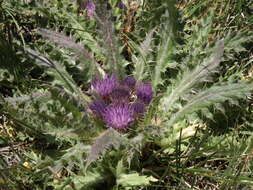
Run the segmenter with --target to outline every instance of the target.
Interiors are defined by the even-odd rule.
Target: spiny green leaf
[[[152,52],[151,43],[153,40],[153,36],[156,29],[155,27],[154,29],[150,30],[146,36],[144,40],[140,45],[140,50],[142,57],[146,57],[151,50]]]
[[[87,190],[88,190],[92,189],[91,185],[97,184],[100,182],[98,181],[103,181],[105,176],[101,175],[101,173],[95,172],[89,172],[84,176],[77,175],[72,177],[74,178],[72,178],[76,188],[78,189]]]
[[[59,45],[63,47],[68,48],[71,50],[73,50],[81,56],[86,58],[89,62],[92,59],[90,54],[81,44],[77,43],[71,38],[62,33],[60,33],[55,31],[47,30],[49,29],[38,28],[38,32],[44,37],[47,38],[53,42],[58,44]]]
[[[158,54],[156,59],[156,63],[154,73],[152,79],[152,85],[155,92],[156,92],[157,85],[163,82],[161,76],[161,75],[167,68],[172,66],[172,61],[169,61],[168,58],[172,56],[173,52],[174,48],[173,50],[174,41],[172,29],[168,28],[170,27],[168,26],[162,29],[166,31],[162,34],[161,44],[158,48]]]
[[[169,95],[162,99],[162,106],[163,104],[165,110],[167,111],[173,108],[173,106],[175,103],[180,97],[184,96],[190,92],[194,86],[208,79],[213,72],[215,72],[221,60],[221,58],[223,54],[224,46],[223,41],[218,41],[215,51],[211,57],[211,59],[207,60],[202,64],[196,66],[196,68],[191,71],[187,71],[182,74],[181,80],[175,83],[173,88],[170,90]]]
[[[186,105],[185,105],[177,112],[171,117],[167,124],[167,126],[171,126],[176,123],[179,119],[181,119],[186,115],[191,113],[196,112],[196,111],[214,104],[223,102],[227,100],[231,100],[243,98],[250,94],[250,93],[253,89],[253,83],[239,83],[235,84],[231,84],[216,86],[214,86],[210,88],[200,92],[189,100]]]
[[[118,44],[118,42],[115,33],[115,29],[112,20],[112,11],[107,9],[108,4],[102,1],[98,0],[96,2],[95,0],[96,8],[96,14],[95,16],[98,22],[98,29],[103,40],[102,42],[103,48],[105,48],[106,57],[109,68],[108,68],[110,72],[114,72],[117,73],[120,78],[124,76],[124,69],[120,55]]]
[[[140,54],[140,55],[136,57],[134,54],[132,57],[134,64],[135,62],[135,66],[134,75],[135,79],[140,80],[144,79],[147,73],[146,73],[145,69],[147,66],[148,56],[151,50],[152,50],[151,43],[152,45],[153,35],[155,31],[155,28],[154,28],[147,34],[143,42],[139,46],[132,41],[131,42],[132,45],[134,49],[138,51]]]
[[[85,168],[87,168],[91,163],[99,158],[104,152],[110,148],[115,147],[113,148],[118,148],[122,142],[123,138],[118,132],[111,128],[108,129],[98,137],[96,139],[93,145],[92,144],[91,150],[87,158]]]
[[[14,97],[4,98],[4,101],[8,103],[13,104],[13,105],[23,103],[28,101],[32,101],[45,98],[50,98],[51,95],[50,92],[35,92],[28,95],[23,95],[18,97]]]
[[[151,176],[147,177],[149,176],[142,176],[137,173],[134,173],[130,174],[124,174],[120,175],[120,176],[117,180],[117,184],[120,185],[122,185],[124,187],[128,187],[141,186],[145,186],[150,185],[150,181],[154,182],[158,180],[157,179]]]
[[[75,93],[81,102],[85,105],[90,101],[90,98],[80,91],[79,87],[78,87],[73,79],[63,66],[57,63],[52,62],[51,60],[39,54],[33,50],[29,49],[25,49],[27,54],[37,61],[35,62],[40,64],[38,65],[43,65],[47,67],[48,68],[48,72],[54,76],[55,78],[55,82],[57,82],[57,78],[59,83],[62,87],[63,87],[70,93]]]
[[[225,37],[224,40],[225,47],[225,51],[229,53],[230,52],[235,52],[239,53],[240,52],[245,51],[245,47],[243,47],[243,44],[252,40],[253,38],[253,37],[252,33],[249,33],[245,31],[241,31],[234,33],[231,31],[229,31]]]

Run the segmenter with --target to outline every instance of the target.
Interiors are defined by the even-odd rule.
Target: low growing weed
[[[188,22],[196,12],[187,10],[180,12],[180,4],[174,0],[169,3],[161,1],[161,15],[159,19],[153,18],[145,29],[147,14],[158,14],[157,10],[151,6],[156,3],[136,1],[134,11],[132,1],[89,1],[79,3],[79,10],[73,3],[67,7],[59,2],[55,2],[58,21],[66,20],[66,26],[45,24],[45,26],[38,25],[33,35],[39,39],[33,43],[24,43],[17,48],[23,55],[25,63],[32,63],[33,67],[42,72],[39,79],[35,77],[36,84],[21,91],[19,86],[9,94],[0,95],[1,132],[0,165],[0,188],[9,189],[85,189],[89,190],[106,189],[228,189],[249,189],[253,185],[252,174],[252,161],[253,151],[251,109],[250,104],[253,85],[252,80],[243,76],[243,71],[237,68],[230,72],[224,69],[234,60],[236,55],[246,51],[243,45],[253,38],[249,30],[222,30],[216,35],[214,26],[216,10],[212,10],[195,22]],[[0,68],[1,73],[13,74],[9,67]],[[126,28],[130,24],[138,24],[127,32],[119,27]],[[225,125],[223,121],[235,121],[233,126]],[[130,15],[134,12],[131,22],[123,15]],[[238,118],[227,118],[237,114]],[[180,14],[186,14],[181,19]],[[42,13],[47,10],[41,8]],[[13,83],[19,79],[15,78]]]

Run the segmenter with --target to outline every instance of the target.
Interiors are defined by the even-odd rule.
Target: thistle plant
[[[12,166],[2,169],[7,166],[0,155],[0,177],[13,183],[30,185],[30,181],[36,182],[33,189],[83,189],[87,190],[108,189],[146,189],[170,188],[166,186],[170,181],[172,186],[195,187],[197,174],[205,178],[212,177],[221,181],[222,187],[239,181],[243,184],[252,182],[251,175],[252,163],[249,167],[232,164],[241,163],[248,163],[252,155],[252,134],[248,133],[243,134],[214,136],[208,125],[209,120],[215,121],[214,115],[217,110],[227,115],[224,110],[230,105],[237,106],[239,101],[249,99],[253,88],[252,81],[238,77],[238,73],[224,77],[220,72],[221,66],[226,65],[227,57],[232,60],[234,53],[244,52],[242,45],[253,37],[245,36],[245,32],[233,34],[225,32],[220,36],[210,36],[216,31],[213,27],[213,14],[208,15],[195,24],[184,21],[185,25],[179,27],[181,19],[176,12],[175,1],[164,1],[157,10],[151,7],[160,3],[156,1],[144,2],[131,16],[144,16],[133,20],[138,22],[132,36],[124,36],[133,51],[126,57],[122,35],[126,35],[116,31],[111,8],[121,13],[130,11],[119,11],[119,8],[130,8],[116,1],[89,0],[85,2],[86,16],[94,19],[84,19],[73,14],[68,16],[68,28],[63,26],[56,29],[37,29],[38,38],[42,37],[47,39],[40,48],[41,42],[24,50],[24,57],[43,72],[43,78],[39,78],[37,83],[43,83],[25,92],[17,90],[11,98],[0,95],[0,114],[4,115],[17,130],[21,137],[32,144],[29,151],[23,151],[22,158],[17,162],[18,170]],[[227,161],[222,170],[205,168],[205,164],[196,160],[214,160]],[[231,167],[243,169],[235,175],[230,175]],[[15,179],[16,171],[23,174],[27,180]],[[30,167],[23,172],[25,162],[31,162]],[[150,24],[146,29],[141,22]],[[239,139],[246,134],[247,140]],[[239,150],[242,155],[235,156]],[[67,13],[68,7],[61,12]],[[152,11],[156,17],[150,17]],[[195,176],[188,181],[189,176]],[[195,128],[196,124],[202,128]],[[242,170],[245,176],[241,176]]]

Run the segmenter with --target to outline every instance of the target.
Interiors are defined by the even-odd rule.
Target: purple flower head
[[[112,102],[115,103],[125,103],[129,102],[130,94],[129,90],[123,87],[119,87],[117,88],[116,88],[111,92],[110,97]]]
[[[104,102],[100,100],[96,100],[90,104],[89,107],[92,112],[97,116],[101,118],[103,117],[103,115],[105,112],[107,106],[108,105],[104,103]]]
[[[126,6],[121,0],[118,4],[118,6],[121,10],[122,9],[126,8]]]
[[[92,18],[94,16],[95,12],[95,5],[93,1],[89,0],[87,1],[89,2],[87,2],[85,7],[87,11],[87,16],[88,18]]]
[[[123,80],[123,84],[127,86],[131,89],[133,89],[135,87],[136,81],[133,77],[127,76],[129,77],[127,77]]]
[[[116,105],[112,105],[108,106],[104,114],[104,119],[107,125],[115,129],[125,129],[133,122],[134,118],[134,114],[133,110],[129,105],[123,104],[120,104]]]
[[[151,102],[153,97],[153,93],[151,83],[147,82],[136,81],[133,77],[129,76],[120,81],[116,74],[111,74],[113,75],[108,75],[102,78],[95,78],[91,83],[91,88],[96,92],[98,96],[95,96],[96,100],[92,102],[89,106],[90,109],[97,118],[104,121],[107,126],[116,129],[127,129],[131,125],[140,117],[144,115],[146,110],[146,106]]]
[[[92,88],[94,88],[94,89],[101,97],[105,97],[109,95],[118,85],[118,81],[117,80],[116,75],[111,75],[110,77],[108,76],[102,79],[96,79],[92,81]]]
[[[153,93],[151,84],[149,83],[140,83],[137,88],[137,92],[136,93],[139,100],[146,104],[149,104],[151,101],[153,97]]]
[[[145,111],[145,105],[143,103],[137,102],[135,104],[134,102],[131,106],[133,110],[136,115],[143,114]]]

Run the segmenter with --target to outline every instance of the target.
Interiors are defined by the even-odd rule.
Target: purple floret
[[[136,81],[133,77],[127,76],[129,77],[127,77],[123,80],[123,84],[130,88],[131,89],[133,89],[135,87]]]
[[[138,85],[136,92],[138,99],[139,100],[146,104],[149,104],[151,101],[153,97],[153,93],[151,84],[149,83],[142,83]]]
[[[105,112],[107,106],[108,105],[104,103],[104,102],[100,100],[96,100],[90,104],[89,107],[92,112],[97,116],[101,118],[103,117],[103,115]]]
[[[92,18],[94,16],[95,12],[95,5],[93,1],[89,0],[88,1],[86,4],[86,7],[85,7],[87,11],[87,16],[88,18]]]
[[[115,129],[125,129],[133,122],[134,118],[134,113],[132,108],[128,105],[122,104],[118,104],[120,105],[112,105],[108,106],[106,110],[104,115],[104,119],[107,125]]]
[[[135,104],[134,102],[131,106],[136,116],[137,115],[142,115],[145,111],[145,105],[143,103],[137,102]]]
[[[125,103],[129,102],[130,94],[129,90],[125,88],[121,87],[117,87],[119,88],[116,88],[112,91],[110,95],[110,100],[111,98],[112,103]]]
[[[121,10],[122,9],[126,8],[126,6],[122,1],[118,3],[118,6]]]
[[[103,98],[107,96],[118,86],[118,82],[116,76],[114,75],[110,76],[108,76],[102,79],[96,79],[92,81],[92,86],[97,93],[102,97],[103,97]]]

